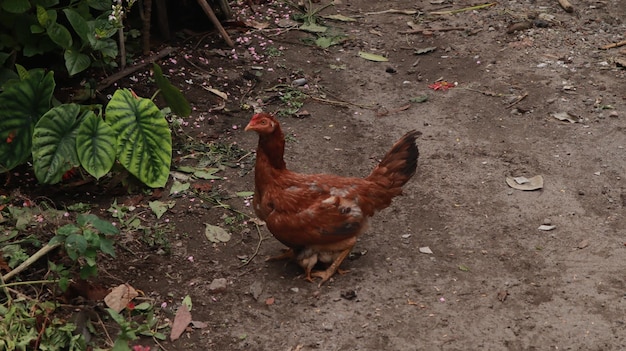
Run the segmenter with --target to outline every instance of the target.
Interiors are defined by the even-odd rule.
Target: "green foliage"
[[[43,69],[37,69],[26,72],[18,66],[18,72],[20,72],[21,80],[11,80],[4,85],[4,90],[0,95],[0,172],[5,172],[25,162],[31,154],[32,135],[36,124],[39,120],[50,108],[50,103],[55,86],[52,72],[45,73]]]
[[[7,82],[4,91],[0,93],[0,172],[6,172],[27,161],[32,154],[34,172],[39,182],[46,184],[59,183],[66,172],[81,165],[89,174],[98,179],[107,174],[112,168],[116,160],[143,183],[151,187],[163,187],[167,182],[172,155],[172,141],[170,128],[162,111],[150,100],[136,96],[129,90],[117,90],[106,109],[106,120],[85,107],[74,104],[62,104],[50,109],[50,103],[55,84],[51,71],[47,75],[40,69],[28,71],[18,66],[18,72],[21,79]],[[177,99],[184,99],[181,94]]]
[[[42,350],[59,351],[64,350],[77,351],[86,349],[86,343],[81,333],[74,336],[75,324],[56,318],[49,317],[56,308],[55,304],[49,302],[10,300],[0,305],[0,350]]]
[[[109,222],[101,219],[92,214],[80,214],[77,218],[76,224],[67,224],[57,229],[56,236],[52,238],[49,244],[52,245],[59,243],[63,244],[68,257],[80,266],[80,277],[84,279],[90,277],[97,275],[97,269],[96,262],[98,253],[101,252],[110,256],[115,257],[112,237],[119,233],[119,230]]]
[[[153,306],[148,303],[141,303],[133,308],[128,318],[117,312],[109,308],[106,309],[110,316],[118,325],[120,329],[113,346],[112,351],[123,351],[130,350],[129,342],[138,339],[139,335],[151,337],[161,341],[166,339],[166,335],[160,331],[168,326],[168,323],[158,324],[158,320],[155,316]]]
[[[180,90],[171,84],[164,76],[160,67],[155,62],[153,66],[155,81],[168,105],[174,114],[183,117],[188,117],[191,113],[191,108],[189,102],[185,98]]]
[[[120,26],[121,22],[117,20],[112,21],[108,19],[113,13],[112,6],[114,2],[110,0],[95,1],[91,0],[70,1],[69,5],[59,6],[61,1],[55,0],[28,1],[24,0],[6,0],[1,2],[0,11],[0,28],[5,35],[0,35],[1,64],[11,56],[18,57],[22,55],[28,57],[47,54],[62,54],[68,74],[74,75],[83,71],[93,65],[100,67],[104,66],[113,67],[117,66],[115,61],[118,55],[117,43],[112,37]]]
[[[164,115],[151,100],[138,97],[128,90],[117,90],[106,108],[106,121],[117,134],[117,157],[120,163],[132,174],[148,186],[155,187],[163,187],[167,182],[172,155],[172,145],[171,132]]]

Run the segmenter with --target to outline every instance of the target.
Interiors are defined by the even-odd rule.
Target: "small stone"
[[[551,219],[549,218],[545,218],[542,222],[542,224],[547,225],[551,225],[552,223]]]
[[[218,278],[213,280],[209,286],[209,291],[213,293],[220,293],[226,291],[227,285],[227,280],[224,278]]]
[[[609,113],[609,117],[614,118],[620,117],[619,116],[619,115],[617,111],[612,111]]]
[[[299,292],[299,288],[295,287],[291,288],[290,287],[290,291],[295,292],[293,293],[297,293]]]

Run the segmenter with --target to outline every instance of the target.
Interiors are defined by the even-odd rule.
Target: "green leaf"
[[[40,182],[46,184],[54,184],[61,181],[63,174],[80,164],[77,153],[76,146],[76,136],[79,125],[78,116],[80,112],[80,107],[75,104],[65,104],[53,108],[44,115],[34,128],[32,152],[33,158],[33,167],[35,175]]]
[[[190,188],[190,184],[188,183],[182,183],[179,181],[175,181],[172,186],[170,190],[170,195],[175,194],[177,194],[187,190]]]
[[[89,38],[90,30],[89,25],[87,21],[80,13],[75,10],[71,8],[68,8],[63,10],[66,17],[74,30],[78,35],[84,43],[89,43]]]
[[[73,224],[66,224],[56,230],[56,233],[61,236],[66,236],[64,237],[74,234],[78,234],[81,232],[79,227]]]
[[[315,33],[322,33],[326,32],[328,28],[324,26],[319,25],[315,23],[304,23],[306,24],[302,24],[299,28],[301,30],[310,32]]]
[[[235,194],[239,197],[244,197],[242,198],[253,196],[254,194],[254,192],[250,191],[241,191],[243,192],[238,192]]]
[[[81,269],[79,273],[80,278],[83,279],[88,279],[86,278],[97,276],[97,266],[95,265],[86,265],[81,268]]]
[[[76,142],[76,147],[80,164],[89,174],[98,179],[107,174],[111,169],[114,163],[116,155],[116,135],[113,129],[99,117],[90,111],[86,115],[77,131]]]
[[[68,254],[72,260],[77,260],[78,256],[86,251],[88,244],[86,240],[82,235],[78,234],[72,234],[66,238],[65,242],[65,246]]]
[[[331,46],[339,44],[343,41],[343,37],[339,36],[327,37],[323,36],[321,37],[320,37],[315,40],[315,44],[319,47],[323,49],[325,49]]]
[[[72,45],[72,39],[71,34],[68,29],[64,26],[60,24],[55,22],[56,23],[50,23],[47,27],[47,33],[51,40],[58,45],[65,49],[70,49]]]
[[[360,51],[358,54],[358,56],[365,59],[370,61],[381,62],[387,62],[388,60],[389,59],[385,57],[380,55],[364,52]]]
[[[151,100],[135,96],[130,90],[125,89],[116,91],[106,108],[106,122],[110,124],[117,134],[117,149],[119,162],[132,174],[145,184],[151,187],[163,187],[168,180],[172,154],[172,145],[171,132],[167,122],[158,108]]]
[[[155,81],[168,105],[174,114],[184,117],[188,117],[191,113],[191,108],[189,103],[180,90],[171,84],[168,79],[164,76],[160,67],[154,62],[153,67]]]
[[[43,7],[37,4],[36,8],[37,20],[40,25],[45,28],[50,24],[50,17],[48,14],[47,10]]]
[[[70,75],[74,75],[83,71],[89,67],[91,63],[91,59],[88,55],[80,53],[79,51],[72,49],[67,49],[64,53],[65,66],[67,70]]]
[[[25,0],[5,0],[1,2],[2,9],[10,13],[17,14],[19,14],[27,12],[31,7],[30,2]]]
[[[169,209],[173,208],[176,203],[175,201],[171,201],[166,203],[161,201],[150,201],[149,204],[150,209],[151,209],[158,219],[160,219],[165,212]]]
[[[116,256],[114,247],[113,242],[112,240],[104,238],[101,238],[100,243],[100,250],[104,253],[114,257]]]
[[[42,68],[25,73],[28,77],[14,84],[6,85],[4,90],[0,95],[0,172],[5,172],[25,162],[31,155],[32,137],[35,125],[43,114],[49,109],[51,99],[55,86],[52,72],[45,74]],[[18,72],[24,73],[18,68]]]
[[[470,269],[466,266],[461,264],[461,265],[458,266],[459,270],[466,272],[470,271]]]
[[[100,218],[96,218],[91,222],[94,228],[98,230],[101,234],[108,235],[115,235],[119,233],[119,229],[110,222],[106,220]]]
[[[206,169],[198,169],[192,174],[196,177],[201,179],[210,180],[222,179],[221,177],[213,175],[216,173],[220,171],[220,169],[218,168],[208,168]]]
[[[82,227],[86,227],[89,223],[93,223],[98,217],[94,214],[79,214],[77,217],[76,221],[78,225]]]

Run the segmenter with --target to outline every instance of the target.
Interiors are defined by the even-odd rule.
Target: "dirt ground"
[[[309,84],[299,89],[310,96],[300,110],[308,112],[303,118],[280,117],[288,138],[286,160],[291,170],[365,177],[395,140],[409,129],[421,130],[419,172],[390,207],[377,215],[343,267],[352,271],[320,288],[302,279],[300,267],[292,263],[263,261],[282,247],[263,226],[261,243],[254,225],[243,226],[226,244],[212,244],[204,237],[204,223],[221,225],[228,211],[182,198],[166,217],[177,227],[171,256],[161,256],[146,252],[124,256],[108,272],[174,307],[187,294],[194,300],[193,319],[207,324],[206,328],[192,330],[176,342],[163,344],[171,350],[626,350],[626,193],[623,179],[626,175],[626,70],[618,64],[626,58],[623,48],[600,50],[603,45],[624,40],[626,5],[624,0],[574,2],[574,13],[566,13],[556,1],[501,2],[492,7],[449,15],[429,14],[479,4],[469,2],[343,1],[322,11],[320,15],[339,14],[357,19],[353,22],[325,20],[323,24],[348,36],[343,43],[324,50],[301,41],[313,35],[296,30],[277,32],[274,19],[291,11],[275,2],[256,7],[257,21],[271,24],[267,30],[229,29],[237,44],[235,58],[215,33],[196,46],[186,45],[169,65],[173,76],[195,80],[194,85],[180,81],[195,108],[186,130],[199,140],[237,144],[245,150],[255,150],[257,135],[242,132],[253,111],[240,108],[245,104],[275,113],[286,107],[277,86],[304,77]],[[246,157],[238,169],[226,169],[227,180],[214,183],[227,194],[253,190],[253,157]],[[543,176],[543,190],[519,191],[508,186],[504,178]],[[229,93],[226,104],[202,88],[201,83]],[[216,277],[228,280],[225,292],[210,292],[209,285]],[[371,62],[358,56],[359,50],[385,56],[389,62]],[[427,87],[440,79],[456,86],[443,92]],[[243,200],[235,198],[227,202],[236,209],[253,216]],[[260,55],[263,43],[280,48],[280,56]],[[512,32],[510,25],[529,22],[532,27]],[[557,113],[567,113],[577,124],[555,119]],[[251,10],[239,8],[238,18],[246,21]],[[414,14],[383,12],[389,9],[418,11]],[[243,268],[241,259],[254,256],[258,245],[258,254]],[[407,34],[412,29],[407,22],[427,31]],[[541,225],[555,225],[553,231],[538,230]],[[410,100],[425,95],[428,99],[421,104]],[[415,51],[426,48],[436,48],[419,56]],[[427,246],[433,254],[419,252]]]
[[[287,136],[286,165],[294,171],[366,176],[396,139],[412,128],[421,131],[418,172],[391,206],[374,217],[350,258],[341,266],[351,273],[335,277],[321,288],[302,279],[300,267],[292,263],[263,261],[282,247],[262,225],[259,233],[253,223],[231,226],[232,240],[215,245],[204,236],[205,223],[220,225],[233,213],[188,194],[164,199],[177,201],[161,220],[173,226],[171,255],[161,255],[137,245],[108,264],[107,276],[126,282],[174,310],[186,294],[193,298],[192,320],[207,323],[203,328],[191,329],[179,340],[162,344],[170,350],[626,350],[626,190],[626,78],[624,46],[601,51],[601,46],[626,39],[626,0],[573,1],[574,13],[566,13],[557,1],[506,1],[481,9],[441,15],[432,12],[460,9],[481,3],[458,1],[386,1],[342,0],[317,15],[339,14],[356,19],[353,23],[328,19],[320,22],[346,38],[341,44],[322,49],[304,40],[315,36],[296,29],[279,29],[275,20],[293,11],[276,1],[256,6],[256,22],[270,24],[265,30],[226,26],[237,46],[232,52],[216,33],[186,41],[175,56],[161,63],[195,107],[175,142],[175,165],[195,163],[184,142],[235,144],[247,152],[256,149],[257,135],[243,131],[255,108],[274,113],[287,109],[286,89],[294,79],[305,78],[308,84],[295,89],[307,94],[300,117],[279,117]],[[251,207],[234,193],[253,190],[253,154],[247,154],[235,168],[226,168],[212,186],[233,198],[223,201],[237,210],[254,217]],[[528,177],[543,176],[544,188],[530,192],[507,186],[506,177]],[[373,62],[358,56],[359,51],[385,56],[389,62]],[[208,286],[215,279],[226,278],[226,291],[214,292]],[[246,22],[252,11],[244,6],[236,8],[235,17]],[[230,94],[225,102],[202,87],[211,87]],[[142,80],[119,82],[142,93]],[[439,80],[455,85],[448,90],[428,88]],[[576,123],[558,120],[555,116],[566,116]],[[537,229],[542,225],[555,226],[549,231]],[[268,55],[270,45],[280,51]]]

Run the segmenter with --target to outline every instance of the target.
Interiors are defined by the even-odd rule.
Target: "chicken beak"
[[[245,132],[252,130],[253,130],[253,128],[252,123],[247,123],[249,124],[245,127],[244,131],[247,131]]]

